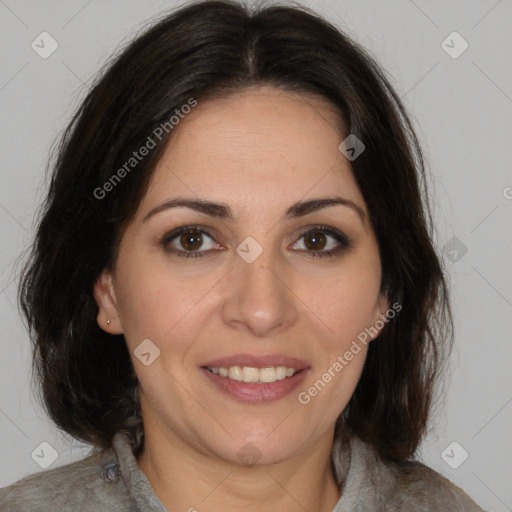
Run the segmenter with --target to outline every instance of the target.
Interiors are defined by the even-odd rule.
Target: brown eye
[[[304,235],[304,241],[307,248],[314,251],[324,249],[327,243],[326,237],[322,232],[316,232],[312,231]]]
[[[165,251],[174,255],[186,257],[202,257],[206,254],[211,254],[213,250],[220,250],[221,246],[216,242],[211,234],[206,231],[195,226],[183,226],[165,235],[160,242]]]
[[[186,250],[194,250],[200,248],[203,242],[203,238],[201,233],[185,233],[181,235],[180,240],[181,246]]]
[[[348,238],[341,232],[333,228],[327,226],[319,225],[307,231],[303,232],[298,241],[294,244],[296,248],[308,256],[314,257],[331,256],[337,255],[350,246]]]

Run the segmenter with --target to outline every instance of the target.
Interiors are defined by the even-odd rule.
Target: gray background
[[[446,401],[441,405],[421,450],[422,460],[466,490],[486,511],[512,511],[511,463],[512,385],[510,366],[512,358],[512,236],[512,186],[511,155],[512,69],[510,65],[512,0],[451,1],[401,0],[385,1],[321,0],[304,3],[337,24],[369,49],[383,65],[414,119],[431,168],[438,246],[449,269],[456,324],[456,343]],[[44,170],[50,147],[84,95],[85,87],[111,53],[163,10],[176,5],[175,1],[95,0],[28,1],[0,0],[0,111],[1,115],[0,232],[0,324],[2,336],[0,351],[0,487],[41,469],[31,455],[46,440],[58,454],[52,468],[83,457],[87,448],[59,433],[45,416],[31,390],[29,375],[30,344],[15,303],[20,254],[29,246],[33,233],[33,217],[44,190]],[[30,46],[46,30],[58,43],[58,48],[48,59],[42,59]],[[446,54],[447,44],[457,53],[462,47],[457,35],[440,44],[456,30],[470,46],[456,59]],[[461,465],[464,450],[470,455]]]

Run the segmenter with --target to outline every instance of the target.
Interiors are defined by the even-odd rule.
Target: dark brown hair
[[[111,268],[125,227],[135,213],[171,131],[156,142],[156,147],[102,197],[96,194],[133,155],[163,123],[192,98],[199,102],[263,84],[323,97],[336,107],[345,128],[364,142],[366,149],[352,164],[353,173],[366,202],[379,245],[383,273],[381,290],[388,295],[390,305],[398,301],[403,310],[386,325],[376,341],[371,343],[362,375],[350,402],[336,423],[336,435],[356,435],[373,446],[383,460],[402,461],[413,456],[426,429],[442,364],[452,342],[452,322],[443,270],[432,245],[432,226],[422,154],[410,122],[399,99],[382,70],[364,50],[329,23],[303,7],[270,6],[253,10],[232,1],[208,1],[191,4],[171,12],[137,37],[106,65],[65,131],[49,165],[52,180],[40,214],[36,239],[22,276],[19,299],[34,345],[34,370],[47,411],[58,426],[76,438],[100,448],[110,447],[113,435],[120,430],[127,432],[136,455],[142,450],[144,438],[138,396],[138,384],[123,335],[113,337],[99,328],[96,321],[98,309],[92,293],[94,283],[104,268]]]

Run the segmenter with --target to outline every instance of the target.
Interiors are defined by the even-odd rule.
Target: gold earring
[[[110,325],[110,319],[111,318],[107,317],[107,322],[106,320],[107,325]]]

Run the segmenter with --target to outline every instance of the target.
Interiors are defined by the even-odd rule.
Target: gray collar
[[[119,464],[119,469],[132,499],[137,506],[136,511],[155,512],[168,512],[155,493],[147,478],[138,466],[137,462],[128,440],[123,433],[119,432],[113,437],[113,448],[117,456]]]
[[[338,438],[333,444],[332,459],[337,481],[341,488],[341,497],[333,512],[339,512],[347,510],[358,510],[363,502],[366,508],[375,500],[375,489],[371,489],[376,485],[368,476],[376,465],[375,455],[371,452],[371,448],[357,438],[352,438],[349,443],[342,444]],[[132,500],[136,506],[136,511],[153,512],[168,512],[155,493],[147,478],[138,466],[127,437],[121,433],[117,433],[113,439],[113,448],[118,460],[118,467]]]

